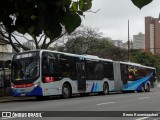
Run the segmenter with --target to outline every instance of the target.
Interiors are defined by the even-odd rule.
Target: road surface
[[[160,88],[156,88],[151,91],[152,92],[138,93],[124,93],[126,94],[118,93],[111,93],[113,94],[103,96],[95,95],[86,96],[86,97],[75,96],[69,99],[61,99],[58,97],[54,97],[49,100],[41,101],[39,101],[35,99],[29,99],[11,102],[0,103],[0,111],[41,111],[39,112],[48,111],[52,111],[53,115],[55,110],[55,114],[58,111],[73,111],[73,116],[77,114],[83,117],[58,117],[61,116],[58,114],[54,119],[61,120],[65,119],[70,120],[82,120],[80,119],[87,120],[94,120],[92,119],[99,120],[109,120],[113,119],[118,120],[153,120],[160,120],[160,118],[158,117],[146,117],[142,116],[138,117],[115,117],[114,111],[124,111],[124,115],[126,112],[127,116],[130,110],[132,112],[131,113],[138,111],[143,111],[141,112],[148,111],[156,111],[160,111]],[[114,117],[98,117],[98,114],[104,113],[100,111],[113,111],[110,115]],[[9,120],[16,119],[21,119],[19,118],[0,118],[3,119],[11,119]],[[39,120],[44,120],[44,118],[33,118]],[[49,119],[53,119],[54,118],[46,117],[45,120]],[[59,113],[65,115],[66,114],[68,114],[64,112]],[[84,118],[84,115],[85,117],[87,113],[89,116]],[[97,112],[97,118],[95,110],[100,112]],[[82,112],[80,111],[86,111],[86,113]],[[92,116],[92,113],[94,117],[90,117]],[[24,118],[27,119],[31,119],[29,118]]]

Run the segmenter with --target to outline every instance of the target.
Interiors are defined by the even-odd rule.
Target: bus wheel
[[[141,90],[136,91],[138,92],[145,92],[145,87],[143,83],[141,86]]]
[[[146,92],[150,92],[150,84],[148,83],[145,90]]]
[[[143,83],[141,87],[141,92],[145,92],[145,87]]]
[[[61,97],[65,99],[70,97],[71,95],[71,90],[69,84],[64,84],[62,87],[62,96]]]
[[[103,85],[103,91],[98,94],[102,95],[108,95],[109,93],[109,87],[107,83],[105,82]]]

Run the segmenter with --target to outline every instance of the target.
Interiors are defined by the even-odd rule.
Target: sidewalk
[[[18,101],[22,100],[35,99],[35,97],[17,97],[7,96],[3,96],[5,97],[0,97],[0,103],[9,102],[17,101],[20,100]]]

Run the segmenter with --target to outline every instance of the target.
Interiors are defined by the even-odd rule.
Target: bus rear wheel
[[[146,86],[146,87],[145,91],[148,92],[150,92],[150,85],[149,82]]]
[[[70,84],[64,84],[62,87],[62,93],[61,97],[65,99],[72,97],[71,96],[71,89],[69,85]]]
[[[143,83],[141,86],[141,90],[136,91],[138,92],[145,92],[145,85]]]
[[[109,93],[109,87],[107,83],[105,82],[103,85],[103,91],[98,94],[102,95],[108,95]]]

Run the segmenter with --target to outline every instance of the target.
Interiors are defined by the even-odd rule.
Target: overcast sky
[[[128,39],[128,32],[127,34],[128,28],[128,18],[130,21],[130,39],[133,39],[133,35],[137,34],[140,32],[144,33],[145,32],[144,19],[147,16],[151,16],[157,18],[159,17],[160,9],[160,0],[152,0],[154,1],[141,9],[141,10],[132,4],[131,0],[93,0],[92,9],[90,10],[95,11],[96,11],[99,9],[100,9],[97,13],[93,13],[89,12],[85,13],[85,18],[83,18],[83,20],[82,24],[95,28],[99,28],[99,31],[103,33],[105,37],[110,37],[114,40],[123,40],[123,42],[126,42]]]

